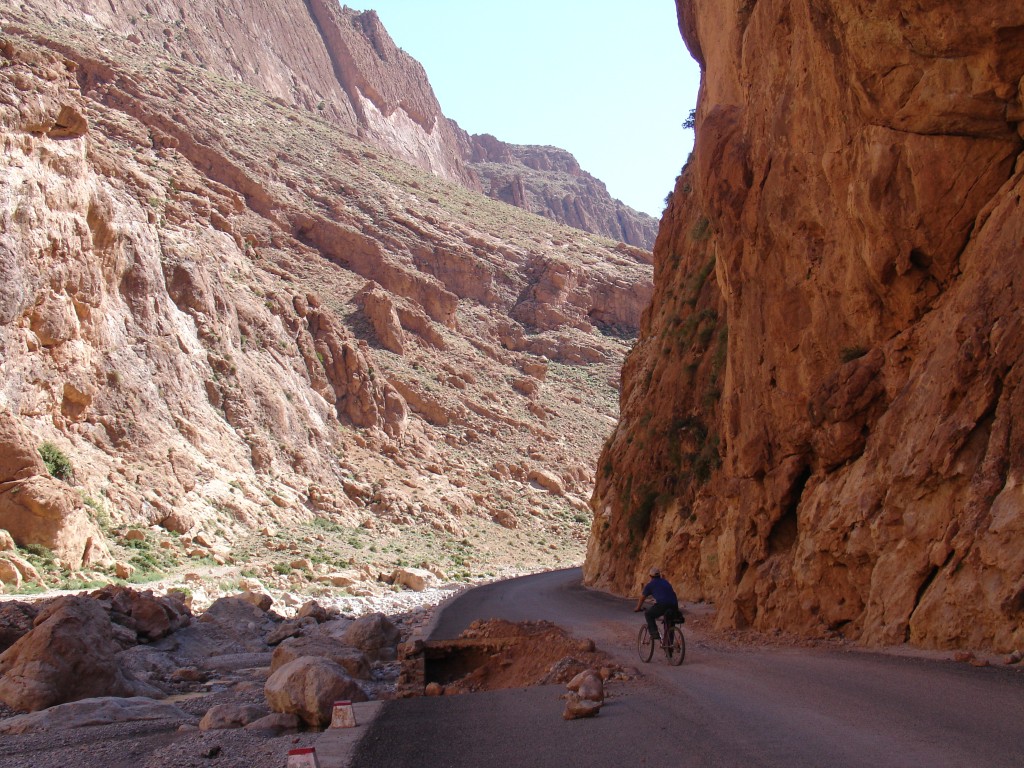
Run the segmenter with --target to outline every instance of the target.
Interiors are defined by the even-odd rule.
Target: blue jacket
[[[644,588],[642,593],[643,597],[652,596],[657,604],[666,604],[678,608],[678,599],[670,583],[665,579],[661,577],[654,577]]]

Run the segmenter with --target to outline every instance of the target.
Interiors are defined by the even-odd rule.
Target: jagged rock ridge
[[[471,139],[471,161],[468,165],[478,176],[487,195],[540,215],[586,231],[597,232],[629,244],[652,247],[657,230],[657,221],[650,217],[637,215],[635,211],[617,200],[612,200],[603,182],[582,170],[574,157],[567,151],[552,147],[510,145],[487,135],[473,135]]]
[[[283,104],[282,92],[327,100],[328,95],[289,78],[316,53],[295,44],[283,5],[129,3],[71,5],[41,1],[5,10],[0,59],[0,371],[0,528],[10,529],[17,543],[48,546],[71,569],[109,564],[106,546],[125,524],[152,525],[225,546],[205,553],[223,559],[239,533],[270,524],[293,530],[316,520],[341,528],[430,534],[446,554],[471,545],[477,531],[531,553],[542,529],[571,547],[537,552],[537,564],[552,564],[582,542],[591,462],[615,412],[615,372],[651,291],[649,253],[549,222],[446,182],[339,131],[337,123]],[[285,41],[248,60],[239,24]],[[38,451],[47,442],[71,461],[73,474],[55,478]],[[265,93],[239,81],[257,71],[284,90]]]
[[[868,642],[1009,650],[1024,644],[1024,501],[1022,490],[1021,297],[1024,85],[1024,9],[1004,3],[902,2],[679,2],[680,26],[690,50],[703,66],[694,152],[674,191],[655,249],[655,296],[623,375],[622,421],[602,454],[594,503],[597,512],[585,570],[589,583],[629,591],[652,561],[660,562],[690,597],[717,600],[721,625],[842,635]]]

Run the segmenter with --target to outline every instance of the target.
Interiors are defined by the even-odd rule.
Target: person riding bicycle
[[[649,632],[654,641],[660,641],[660,634],[656,622],[658,618],[667,613],[673,612],[673,618],[681,615],[679,610],[678,599],[670,583],[661,576],[660,568],[655,566],[650,569],[649,574],[651,579],[643,589],[642,594],[633,612],[641,611],[644,603],[648,597],[652,597],[656,603],[645,611],[645,615]]]

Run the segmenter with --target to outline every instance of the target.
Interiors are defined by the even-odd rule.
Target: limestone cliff
[[[196,3],[183,0],[82,0],[48,0],[45,4],[53,18],[91,24],[136,46],[156,46],[168,56],[268,94],[281,104],[305,110],[332,122],[361,139],[422,168],[475,191],[481,191],[481,181],[471,161],[481,143],[444,115],[421,64],[395,45],[374,11],[358,12],[330,0],[227,0],[215,3]],[[561,204],[567,193],[560,194],[557,204],[519,206],[566,224],[650,250],[656,226],[655,220],[612,199],[601,182],[592,183],[573,185],[568,206]],[[544,198],[546,189],[565,185],[564,174],[536,169],[527,176],[517,161],[509,160],[533,196]],[[484,191],[498,199],[504,199],[487,184]]]
[[[9,529],[19,545],[43,545],[72,569],[110,564],[104,545],[128,525],[155,525],[194,541],[226,541],[224,552],[202,549],[197,556],[225,558],[241,533],[271,525],[293,531],[316,520],[333,530],[376,530],[396,541],[415,532],[436,538],[466,572],[472,530],[496,553],[501,542],[547,566],[580,551],[593,461],[615,411],[614,374],[651,292],[649,253],[547,221],[450,183],[339,130],[350,109],[440,126],[431,101],[403,101],[365,66],[354,88],[367,99],[350,103],[329,59],[341,46],[304,47],[313,19],[286,3],[67,3],[39,0],[4,9],[0,47],[0,528]],[[394,54],[372,17],[343,15],[380,54]],[[536,541],[548,536],[567,546],[542,549]],[[481,551],[475,573],[492,556]]]
[[[481,180],[484,192],[491,197],[583,230],[602,234],[632,245],[647,248],[652,247],[657,230],[657,222],[654,218],[638,212],[611,197],[603,183],[582,169],[574,157],[567,151],[552,147],[510,145],[487,135],[471,136],[470,167]]]
[[[1021,357],[1024,166],[1021,162],[1024,83],[1024,8],[1006,3],[735,0],[718,3],[678,0],[680,29],[703,70],[693,154],[676,186],[655,247],[655,297],[624,371],[620,423],[601,456],[586,574],[588,582],[624,591],[635,588],[645,567],[659,560],[689,598],[715,599],[721,625],[842,635],[866,642],[1007,649],[1024,645],[1024,521]]]

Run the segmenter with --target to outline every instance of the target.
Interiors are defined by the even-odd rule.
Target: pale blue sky
[[[609,0],[525,0],[494,2],[483,0],[347,0],[343,3],[358,10],[375,9],[395,42],[423,65],[445,114],[471,133],[489,133],[509,143],[554,145],[571,151],[584,169],[605,182],[612,196],[657,218],[692,147],[692,132],[680,126],[696,103],[700,69],[690,57],[678,32],[674,0],[640,0],[630,4]]]

